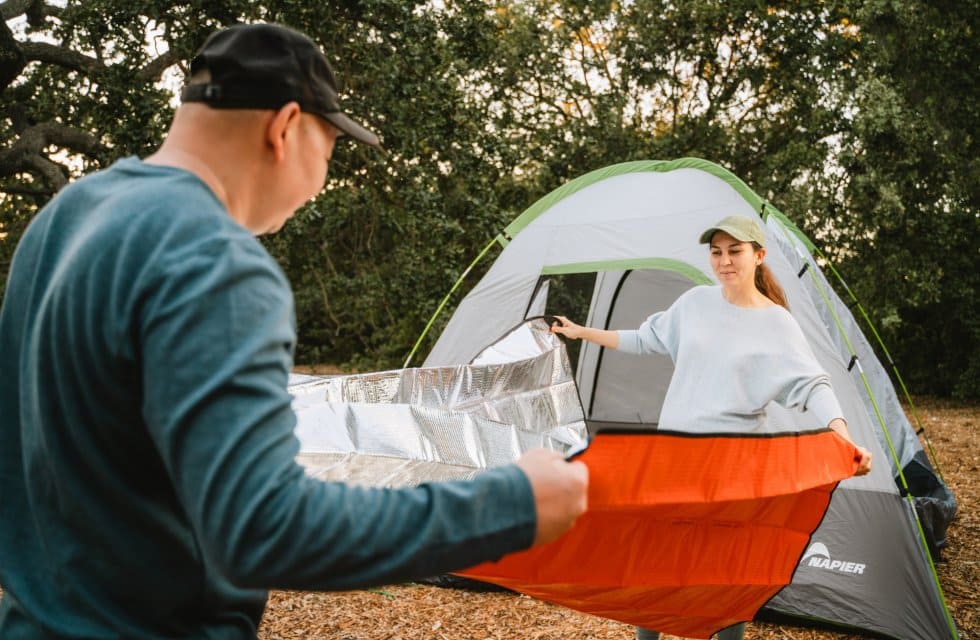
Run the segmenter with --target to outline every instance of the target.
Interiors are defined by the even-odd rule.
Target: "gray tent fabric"
[[[829,286],[799,232],[783,214],[728,171],[705,160],[689,159],[633,162],[600,169],[570,182],[533,204],[500,235],[503,250],[473,289],[462,299],[425,361],[425,367],[462,365],[533,312],[568,315],[568,310],[554,307],[552,283],[571,274],[595,274],[587,316],[576,320],[607,329],[635,328],[650,313],[667,307],[680,293],[695,285],[714,282],[706,249],[698,243],[699,233],[725,215],[738,214],[754,217],[764,224],[768,247],[767,262],[787,294],[789,306],[836,390],[854,439],[871,450],[877,463],[870,475],[841,482],[825,520],[817,530],[791,584],[770,601],[763,614],[864,630],[901,639],[958,638],[958,633],[944,601],[930,552],[936,550],[955,511],[955,500],[933,470],[900,405],[891,382],[848,309]],[[582,345],[575,374],[589,430],[609,426],[654,430],[673,364],[666,357],[624,355],[587,344]],[[807,428],[802,415],[772,404],[768,411],[771,424]],[[906,468],[922,495],[917,503],[905,494]]]
[[[882,492],[837,490],[823,522],[812,538],[790,585],[774,597],[762,612],[761,619],[780,619],[779,614],[798,617],[813,622],[834,623],[884,634],[896,638],[951,638],[943,608],[924,605],[940,601],[941,595],[925,560],[926,554],[914,535],[897,535],[896,531],[911,531],[914,527],[914,515],[907,502],[896,495]]]
[[[860,396],[868,414],[874,417],[879,428],[874,432],[883,451],[894,450],[895,455],[888,458],[896,477],[901,473],[915,501],[915,506],[925,533],[929,549],[934,558],[938,558],[946,544],[946,529],[955,516],[957,505],[952,493],[937,476],[901,406],[887,373],[860,329],[849,308],[833,292],[826,278],[806,249],[797,230],[783,217],[775,215],[768,218],[768,225],[774,229],[774,236],[784,254],[797,256],[801,283],[813,301],[842,359],[847,360],[855,385],[867,384],[871,391]]]

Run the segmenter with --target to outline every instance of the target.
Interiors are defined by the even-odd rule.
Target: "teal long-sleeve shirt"
[[[269,588],[348,589],[431,575],[493,559],[531,545],[536,525],[533,497],[527,477],[514,466],[488,471],[471,482],[440,483],[399,490],[367,489],[310,479],[294,460],[298,447],[286,384],[295,340],[292,295],[284,275],[259,242],[234,222],[209,189],[193,175],[177,169],[151,166],[131,157],[67,187],[35,218],[17,248],[0,314],[0,488],[0,638],[72,638],[255,637]]]

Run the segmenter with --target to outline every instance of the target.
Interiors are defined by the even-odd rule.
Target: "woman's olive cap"
[[[722,219],[701,234],[699,243],[708,244],[715,233],[719,231],[723,231],[741,242],[755,242],[764,247],[765,243],[765,236],[758,222],[745,216],[737,215],[731,215]]]

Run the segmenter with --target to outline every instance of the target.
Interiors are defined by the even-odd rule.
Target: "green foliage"
[[[122,155],[145,155],[160,142],[171,114],[171,91],[160,79],[181,77],[194,50],[215,27],[241,20],[271,20],[300,28],[322,43],[347,86],[346,106],[381,132],[387,154],[342,143],[331,164],[328,188],[267,243],[294,285],[300,339],[297,361],[342,363],[364,369],[399,366],[452,283],[490,239],[526,207],[566,181],[602,166],[632,160],[699,156],[727,167],[793,218],[833,258],[861,298],[915,391],[980,398],[980,320],[976,238],[980,165],[977,143],[978,0],[939,1],[831,0],[819,3],[703,0],[522,0],[430,2],[394,0],[311,2],[303,0],[190,2],[92,0],[59,7],[36,1],[20,23],[9,22],[13,39],[54,42],[88,62],[30,59],[0,96],[0,131],[8,150],[27,138],[34,124],[53,123],[94,136],[94,143],[53,136],[38,157],[17,164],[0,149],[0,268],[4,269],[22,228],[65,178],[103,167]],[[19,55],[0,39],[0,72],[16,67]],[[451,312],[451,303],[420,349],[424,355]],[[469,277],[475,281],[493,255]]]
[[[844,143],[840,161],[849,179],[834,224],[849,230],[849,251],[843,265],[861,298],[871,301],[872,312],[884,325],[884,336],[912,388],[922,392],[976,399],[980,396],[980,269],[980,252],[975,241],[980,227],[980,149],[977,126],[980,116],[980,86],[975,65],[980,56],[980,4],[976,0],[939,2],[862,2],[855,13],[862,27],[862,67],[855,86],[856,109],[850,136]]]

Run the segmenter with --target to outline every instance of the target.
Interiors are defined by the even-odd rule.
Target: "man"
[[[377,146],[377,137],[340,112],[335,77],[312,40],[277,25],[239,25],[212,35],[192,64],[192,78],[164,145],[144,161],[128,158],[65,188],[32,222],[16,252],[0,317],[0,577],[0,638],[117,637],[254,637],[269,588],[347,589],[431,575],[489,560],[560,536],[585,508],[586,469],[552,452],[533,451],[511,466],[486,472],[470,482],[441,483],[400,490],[366,489],[308,479],[294,460],[298,448],[286,385],[295,338],[291,292],[282,272],[253,236],[279,229],[295,209],[322,189],[336,138],[343,134]]]

